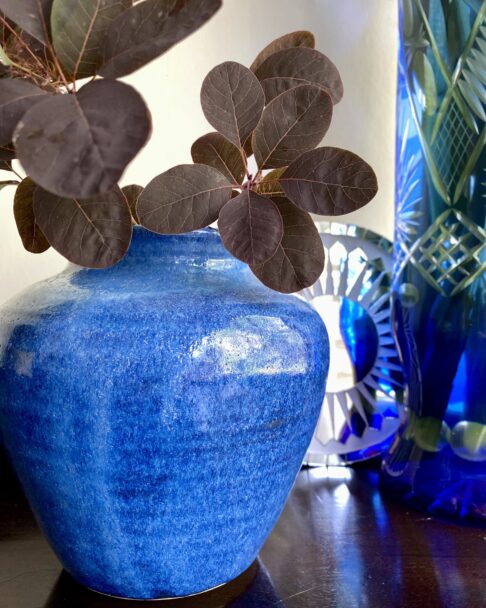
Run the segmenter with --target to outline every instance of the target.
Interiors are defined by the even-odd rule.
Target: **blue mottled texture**
[[[208,229],[191,234],[161,237],[136,228],[130,253],[120,264],[104,272],[73,267],[50,280],[38,284],[4,307],[1,317],[0,419],[4,442],[42,528],[66,569],[81,583],[103,593],[130,598],[172,597],[193,594],[231,580],[251,564],[278,518],[303,459],[321,408],[328,365],[328,337],[319,316],[299,298],[279,295],[260,285],[246,267],[226,254],[217,232]]]

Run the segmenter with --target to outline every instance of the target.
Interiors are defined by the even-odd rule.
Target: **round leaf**
[[[136,208],[137,203],[139,197],[143,190],[143,187],[138,185],[129,185],[122,188],[122,192],[126,199],[133,219],[136,224],[140,223],[137,215]]]
[[[96,73],[102,61],[101,50],[101,45],[106,30],[115,18],[132,5],[132,0],[71,0],[54,0],[51,13],[51,24],[52,40],[54,48],[66,75],[77,78],[88,77]]]
[[[261,85],[255,75],[247,67],[235,62],[225,62],[212,69],[203,82],[201,93],[201,103],[203,111],[209,123],[227,139],[238,147],[243,147],[246,140],[258,123],[264,107],[265,99]]]
[[[292,163],[283,174],[279,181],[288,198],[301,208],[313,213],[332,216],[347,214],[364,206],[376,195],[378,188],[376,175],[373,170],[365,161],[355,154],[349,151],[332,147],[323,147],[305,153]]]
[[[264,89],[267,103],[283,92],[296,86],[307,84],[313,84],[320,87],[329,94],[334,104],[338,103],[343,95],[343,85],[338,70],[331,60],[317,50],[306,48],[290,48],[275,53],[266,59],[260,67],[255,72]]]
[[[274,255],[281,241],[283,234],[283,225],[281,216],[277,206],[271,199],[260,195],[247,189],[224,205],[219,215],[218,226],[224,246],[235,257],[248,264],[262,264]]]
[[[27,110],[41,101],[46,99],[47,93],[35,85],[25,80],[6,78],[0,79],[0,145],[9,144],[12,140],[15,129],[18,123]]]
[[[242,183],[246,173],[246,169],[240,149],[218,133],[210,133],[201,137],[192,145],[191,152],[192,158],[194,162],[211,166],[220,171],[230,182],[238,184]]]
[[[118,188],[101,196],[85,199],[75,199],[59,197],[38,187],[34,194],[34,213],[36,221],[53,247],[68,260],[79,265],[92,268],[103,268],[113,265],[121,259],[129,248],[132,232],[132,223],[129,209],[125,198]]]
[[[278,198],[273,200],[278,207],[283,220],[284,231],[282,240],[275,254],[264,264],[251,266],[252,271],[262,283],[274,290],[284,293],[291,293],[299,291],[314,284],[320,276],[324,267],[324,248],[318,231],[311,217],[306,212],[299,209],[285,198]]]
[[[252,137],[253,136],[249,135],[243,146],[243,149],[248,160],[253,154],[252,145]]]
[[[137,205],[137,212],[141,225],[154,232],[165,234],[174,234],[192,231],[207,226],[216,220],[222,207],[232,196],[232,186],[219,171],[209,166],[198,164],[196,165],[179,165],[158,176],[149,183],[139,198]]]
[[[314,148],[319,144],[326,133],[331,123],[333,106],[330,96],[324,90],[312,85],[302,85],[286,91],[271,101],[264,111],[261,120],[253,133],[252,146],[258,166],[263,169],[270,168],[278,168],[288,165],[303,153]]]
[[[85,85],[76,95],[55,95],[37,104],[24,115],[16,131],[14,141],[20,161],[28,174],[42,187],[61,196],[76,198],[88,198],[113,189],[127,165],[147,141],[150,131],[150,117],[143,99],[131,86],[116,81],[98,80]]]
[[[49,21],[49,17],[53,0],[1,0],[0,11],[23,30],[44,44],[48,43],[47,37]]]
[[[22,240],[23,245],[26,250],[32,253],[39,254],[49,249],[50,245],[42,231],[35,220],[33,205],[33,198],[37,185],[28,177],[21,182],[16,191],[14,199],[14,216],[19,234]]]
[[[315,37],[310,31],[296,31],[285,35],[274,40],[260,52],[252,64],[250,68],[254,73],[268,57],[278,51],[288,48],[302,47],[313,48],[315,47]]]
[[[26,32],[21,30],[18,34],[19,49],[17,52],[17,60],[27,61],[30,63],[32,60],[32,54],[36,55],[44,64],[46,61],[46,48],[45,44],[41,42]]]
[[[114,20],[106,32],[103,43],[103,64],[99,72],[103,77],[116,78],[130,74],[152,60],[160,56],[177,43],[196,31],[218,11],[222,4],[221,0],[147,0],[137,3]]]

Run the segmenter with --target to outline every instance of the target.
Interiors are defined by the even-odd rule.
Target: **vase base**
[[[245,571],[235,578],[230,581],[197,593],[184,596],[161,597],[155,598],[138,598],[118,596],[105,593],[89,587],[84,587],[87,593],[95,594],[101,598],[105,598],[120,601],[130,602],[134,606],[137,602],[142,603],[159,602],[163,603],[164,608],[171,608],[172,605],[178,608],[193,606],[196,599],[198,608],[210,607],[213,608],[217,605],[227,605],[220,602],[229,602],[240,596],[252,582],[256,575],[259,567],[257,559]],[[104,604],[103,606],[110,606],[111,604]]]

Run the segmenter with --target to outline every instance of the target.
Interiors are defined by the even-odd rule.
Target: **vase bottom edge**
[[[228,581],[201,591],[185,595],[153,597],[132,597],[108,593],[101,591],[89,586],[82,585],[89,592],[104,597],[116,600],[131,602],[139,602],[154,603],[159,602],[170,608],[172,602],[177,602],[177,606],[182,606],[180,602],[187,599],[194,600],[196,599],[201,600],[200,608],[213,606],[215,601],[219,601],[224,600],[229,601],[237,598],[250,586],[258,571],[258,559],[255,559],[249,567],[234,578]]]

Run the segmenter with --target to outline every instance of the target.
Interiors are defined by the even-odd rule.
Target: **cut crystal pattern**
[[[440,215],[437,219],[417,242],[411,251],[411,261],[427,281],[443,295],[450,296],[457,294],[468,285],[486,269],[486,260],[481,261],[481,255],[486,249],[486,231],[482,229],[457,210],[451,209]]]
[[[451,100],[432,147],[432,151],[440,176],[448,191],[453,192],[459,181],[468,162],[469,158],[475,147],[477,136],[469,127],[466,123],[455,101]]]

